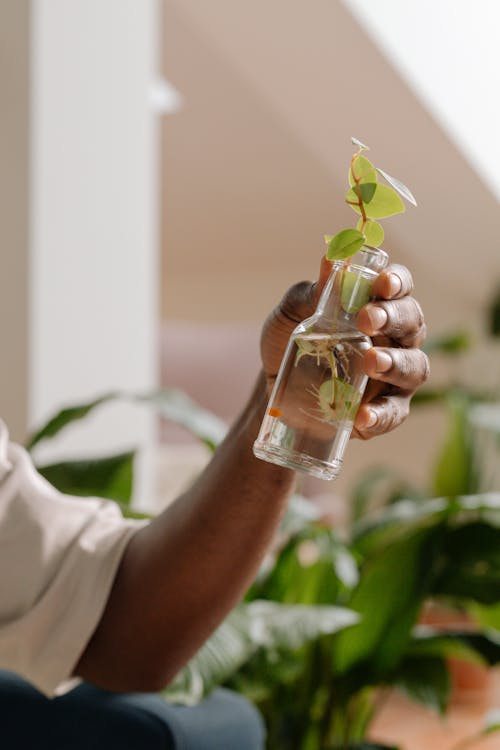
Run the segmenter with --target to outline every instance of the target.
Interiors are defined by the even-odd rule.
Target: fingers
[[[359,438],[367,440],[378,435],[384,434],[396,428],[406,419],[409,413],[410,395],[402,395],[383,396],[367,404],[360,405],[354,426],[354,435]]]
[[[365,333],[370,336],[377,336],[381,335],[397,341],[400,346],[409,347],[420,346],[425,339],[426,329],[423,312],[418,302],[411,295],[398,300],[370,302],[361,309],[357,317],[357,326]]]
[[[280,303],[279,308],[280,313],[288,320],[296,324],[308,317],[314,312],[324,287],[331,273],[332,263],[323,255],[321,259],[318,280],[314,283],[304,281],[296,284],[288,289]]]
[[[387,300],[392,299],[398,299],[411,294],[414,288],[413,279],[411,273],[405,266],[398,264],[391,264],[382,272],[378,276],[373,285],[373,290],[374,296]]]
[[[412,393],[428,379],[430,372],[430,366],[428,357],[424,352],[418,349],[388,348],[374,347],[366,352],[364,356],[364,368],[367,375],[373,380],[382,381],[400,389],[406,393]]]

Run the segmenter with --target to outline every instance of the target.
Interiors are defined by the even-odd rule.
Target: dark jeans
[[[263,724],[259,714],[247,700],[229,690],[219,689],[196,707],[185,707],[168,704],[156,694],[118,694],[105,691],[84,683],[62,696],[49,700],[17,675],[0,670],[0,749],[5,750],[263,750],[265,744]]]

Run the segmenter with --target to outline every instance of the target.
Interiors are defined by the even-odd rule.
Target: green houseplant
[[[482,495],[453,496],[427,500],[416,498],[390,503],[353,523],[349,538],[343,539],[323,521],[306,500],[295,497],[281,527],[279,548],[264,566],[243,604],[238,607],[166,690],[165,699],[193,703],[221,682],[241,691],[257,703],[267,721],[270,750],[370,749],[384,746],[370,744],[367,739],[371,719],[377,711],[380,686],[398,686],[417,700],[444,712],[451,691],[446,659],[455,655],[477,663],[496,664],[500,657],[500,614],[497,602],[500,579],[500,495],[491,493]],[[133,470],[131,454],[88,462],[65,462],[40,469],[54,484],[64,491],[81,494],[115,495],[128,513]],[[181,393],[170,391],[139,398],[192,431],[213,448],[224,433],[223,425]],[[418,626],[418,614],[428,596],[447,602],[452,601],[476,614],[478,631],[445,633]],[[28,445],[32,448],[113,398],[124,397],[112,394],[77,407],[61,411],[32,437]],[[484,731],[492,731],[496,724],[489,722]]]

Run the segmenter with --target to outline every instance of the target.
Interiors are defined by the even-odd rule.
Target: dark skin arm
[[[276,529],[294,485],[294,472],[256,459],[251,451],[288,338],[298,321],[312,315],[331,266],[323,260],[317,283],[304,282],[291,288],[265,322],[262,338],[262,370],[248,403],[213,458],[196,483],[154,521],[133,536],[123,556],[103,615],[75,670],[75,674],[108,689],[120,691],[157,690],[166,685],[197,650],[238,601],[253,580]],[[357,319],[361,329],[373,337],[376,346],[365,354],[365,369],[371,380],[355,423],[354,436],[366,439],[393,429],[406,418],[411,397],[429,374],[427,358],[418,348],[425,336],[425,326],[420,308],[410,295],[413,287],[410,273],[403,266],[393,266],[375,281],[375,294],[381,299],[362,308]]]

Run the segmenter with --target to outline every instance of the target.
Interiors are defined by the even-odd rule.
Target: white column
[[[32,427],[66,404],[84,401],[107,390],[143,391],[157,386],[158,268],[158,144],[156,116],[151,103],[151,90],[157,76],[159,0],[19,0],[0,4],[0,42],[10,54],[12,67],[1,65],[0,76],[3,127],[0,133],[0,156],[7,155],[7,171],[1,158],[0,197],[10,196],[9,208],[3,207],[7,224],[0,227],[2,258],[0,301],[2,344],[1,409],[20,439],[26,426]],[[143,409],[121,404],[104,410],[67,432],[40,453],[42,460],[109,453],[153,441],[155,417]]]

